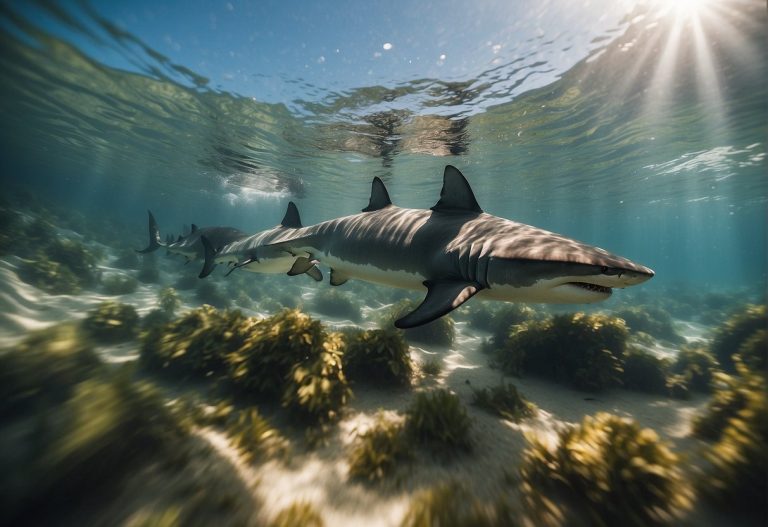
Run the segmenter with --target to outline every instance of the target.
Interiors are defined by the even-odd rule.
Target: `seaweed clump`
[[[720,327],[716,330],[711,347],[711,351],[725,371],[733,372],[735,368],[733,357],[748,340],[761,330],[765,330],[768,325],[768,318],[765,305],[748,305],[732,316]],[[764,349],[757,355],[762,358],[762,364],[765,365],[765,351]]]
[[[454,322],[451,317],[446,315],[426,324],[416,327],[404,330],[405,338],[409,341],[423,344],[450,347],[455,339],[455,328]],[[384,318],[381,324],[383,328],[389,328],[393,327],[396,320],[404,316],[416,308],[418,303],[408,300],[403,300],[393,306],[389,312]]]
[[[688,387],[692,390],[703,393],[710,393],[712,389],[712,384],[715,373],[718,371],[718,363],[714,356],[703,348],[692,346],[684,346],[678,353],[675,361],[671,367],[671,372],[682,377]]]
[[[419,492],[411,503],[401,523],[401,527],[417,527],[430,526],[451,527],[474,526],[482,527],[487,526],[504,526],[513,527],[521,524],[519,513],[506,501],[502,499],[495,503],[487,503],[478,499],[463,485],[455,481],[450,481]]]
[[[101,287],[104,292],[109,295],[121,295],[133,293],[138,289],[138,281],[133,277],[129,275],[114,273],[116,274],[111,274],[102,279]]]
[[[74,325],[63,325],[31,335],[20,345],[2,355],[0,373],[4,395],[0,425],[6,441],[0,459],[0,485],[4,490],[0,499],[0,507],[6,515],[5,520],[15,524],[46,524],[83,496],[99,494],[117,484],[136,466],[154,459],[179,457],[179,452],[173,448],[185,434],[185,429],[168,410],[154,388],[146,383],[134,382],[123,372],[113,373],[101,364],[89,344]]]
[[[102,365],[78,326],[74,324],[61,324],[29,335],[25,340],[10,351],[0,354],[0,420],[31,412],[37,404],[45,407],[66,399],[70,396],[74,386],[92,376],[101,369]]]
[[[272,426],[266,418],[262,416],[256,408],[251,408],[240,411],[237,417],[227,428],[228,435],[232,438],[233,444],[249,462],[255,462],[277,456],[285,457],[289,451],[287,440]]]
[[[96,284],[99,278],[97,265],[99,261],[99,256],[78,241],[55,237],[44,242],[44,246],[34,253],[32,259],[24,262],[19,269],[19,275],[22,279],[40,289],[53,294],[72,294],[80,292],[82,289]]]
[[[157,307],[170,317],[174,316],[175,312],[181,305],[181,301],[177,292],[173,287],[165,287],[159,291],[157,297]]]
[[[254,322],[249,320],[239,312],[218,311],[211,306],[206,305],[188,312],[169,324],[153,326],[144,336],[140,356],[140,364],[147,369],[173,374],[183,377],[200,379],[225,377],[228,372],[227,354],[236,351],[243,345],[247,332]]]
[[[749,371],[744,365],[736,362],[738,377],[730,379],[726,388],[717,390],[704,417],[695,422],[695,433],[716,442],[705,453],[705,458],[710,463],[696,483],[702,493],[721,507],[741,515],[764,519],[768,513],[768,505],[765,498],[768,493],[768,452],[765,447],[768,442],[768,397],[766,393],[767,386],[764,374]]]
[[[469,314],[468,319],[471,326],[477,329],[490,332],[494,338],[503,340],[509,334],[511,327],[523,323],[536,317],[536,312],[530,307],[514,303],[505,303],[498,306],[487,302],[479,302],[473,305]]]
[[[620,384],[622,371],[621,358],[625,353],[628,333],[623,320],[603,315],[589,315],[582,313],[555,315],[543,321],[530,321],[512,327],[509,335],[501,342],[492,338],[491,346],[495,353],[495,361],[507,373],[514,375],[529,373],[570,385],[580,390],[599,391]]]
[[[132,339],[137,336],[140,317],[133,306],[113,301],[105,301],[88,313],[83,322],[83,328],[93,339],[105,342],[120,342]]]
[[[344,367],[347,376],[352,380],[382,384],[401,385],[409,385],[413,369],[408,346],[400,332],[392,330],[367,330],[353,333],[345,336]]]
[[[685,339],[681,336],[676,331],[671,317],[668,312],[658,307],[646,306],[644,307],[631,307],[620,310],[614,314],[625,321],[628,328],[631,332],[642,332],[673,344],[681,344],[685,343]]]
[[[297,310],[286,310],[266,319],[244,316],[238,311],[218,311],[213,307],[205,305],[164,326],[157,327],[146,334],[141,352],[142,364],[147,368],[171,372],[186,377],[216,380],[225,389],[245,399],[260,397],[270,400],[279,400],[291,413],[314,424],[321,424],[334,420],[351,395],[342,366],[343,343],[340,334],[328,334],[320,322]]]
[[[533,416],[536,412],[536,406],[532,403],[526,400],[513,384],[504,384],[490,388],[486,388],[479,390],[473,390],[474,394],[474,399],[473,404],[501,417],[517,422],[525,418]]]
[[[279,512],[273,520],[269,523],[269,527],[323,527],[324,523],[322,517],[310,503],[302,502],[295,502]]]
[[[421,392],[416,395],[406,411],[405,431],[409,438],[419,444],[448,454],[457,449],[467,451],[472,450],[473,440],[470,433],[472,422],[458,396],[445,389],[438,389],[430,392]]]
[[[379,413],[373,426],[358,436],[349,456],[349,472],[351,477],[365,480],[370,482],[382,480],[395,472],[400,463],[412,459],[414,455],[413,448],[405,436],[403,424],[395,421],[387,420],[383,415]]]
[[[679,458],[658,437],[653,430],[640,428],[636,421],[605,413],[599,413],[593,417],[586,417],[581,424],[561,431],[554,449],[535,439],[525,452],[521,470],[523,499],[533,516],[551,514],[553,506],[571,517],[573,513],[585,518],[589,525],[616,525],[628,522],[633,525],[661,524],[689,507],[691,494],[679,467]]]
[[[662,394],[666,394],[668,390],[668,371],[669,365],[667,361],[656,356],[642,349],[631,349],[624,355],[622,379],[623,386],[627,389],[650,393]]]
[[[360,306],[347,294],[342,293],[335,289],[323,289],[316,292],[313,301],[313,306],[315,311],[324,315],[348,319],[354,322],[359,322],[362,318]]]

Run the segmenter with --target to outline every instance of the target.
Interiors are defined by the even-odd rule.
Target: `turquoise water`
[[[760,0],[570,0],[461,2],[241,1],[0,1],[0,524],[113,525],[319,525],[299,506],[293,523],[276,521],[290,504],[309,504],[330,525],[398,525],[412,506],[462,525],[567,524],[570,518],[627,519],[627,524],[762,525],[765,518],[765,307],[768,284],[768,186],[766,148],[768,113],[768,10]],[[162,237],[190,232],[191,226],[230,226],[251,234],[275,226],[293,200],[305,226],[360,211],[368,202],[373,177],[382,178],[396,206],[429,209],[439,198],[444,167],[450,164],[462,170],[484,211],[596,245],[655,270],[654,278],[598,304],[550,306],[471,301],[435,323],[403,333],[387,331],[421,294],[352,280],[337,289],[311,279],[216,269],[206,281],[196,278],[201,265],[161,251],[139,258],[133,250],[147,246],[147,208],[157,217]],[[615,481],[600,484],[597,470],[569,500],[534,503],[548,476],[542,453],[577,422],[589,464],[609,463]],[[380,421],[392,425],[378,448],[397,459],[383,483],[354,479],[352,450],[363,432]],[[460,427],[442,434],[449,444],[434,444],[413,422]],[[563,463],[566,479],[580,477],[575,458]],[[726,416],[705,413],[712,400]],[[652,447],[626,453],[643,440]]]
[[[3,180],[55,196],[93,218],[108,216],[126,223],[140,222],[145,208],[160,211],[166,223],[226,224],[253,231],[275,224],[289,199],[295,199],[308,223],[358,211],[366,203],[371,178],[378,175],[386,182],[396,204],[425,208],[437,202],[443,165],[454,164],[467,175],[483,208],[492,213],[566,234],[638,260],[658,271],[652,285],[765,290],[767,181],[765,154],[766,91],[765,6],[756,1],[706,3],[700,12],[663,11],[658,4],[605,2],[581,10],[557,5],[513,9],[493,4],[464,13],[478,25],[453,27],[456,10],[445,9],[424,30],[405,4],[371,29],[373,14],[354,6],[275,7],[223,4],[197,9],[116,4],[110,7],[63,3],[3,3],[0,111],[2,115]]]

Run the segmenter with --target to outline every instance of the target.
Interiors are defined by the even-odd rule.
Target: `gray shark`
[[[289,202],[285,215],[280,224],[273,228],[226,243],[220,243],[204,234],[201,239],[204,249],[205,262],[199,276],[203,278],[209,275],[217,264],[226,264],[232,266],[231,271],[241,268],[248,271],[259,273],[285,273],[292,275],[305,273],[317,281],[322,281],[323,277],[321,272],[316,266],[314,262],[303,256],[296,257],[281,249],[260,249],[257,257],[256,250],[291,232],[302,228],[299,212],[294,202]]]
[[[369,204],[361,213],[324,222],[285,233],[272,243],[254,248],[253,258],[282,249],[293,256],[303,256],[305,266],[317,260],[331,268],[331,285],[340,285],[352,278],[403,288],[426,290],[426,297],[418,307],[394,323],[399,328],[415,327],[430,322],[452,311],[474,296],[495,300],[543,303],[592,303],[607,299],[615,288],[622,288],[642,283],[654,276],[653,270],[599,248],[538,228],[484,213],[478,204],[468,182],[458,169],[450,165],[445,168],[443,185],[439,201],[430,210],[401,208],[393,205],[382,181],[374,177]]]
[[[152,213],[148,211],[149,220],[148,224],[149,234],[149,245],[144,249],[135,251],[141,254],[151,253],[162,247],[166,248],[169,252],[186,256],[187,262],[204,258],[204,248],[200,238],[205,237],[214,244],[225,245],[247,236],[247,234],[235,228],[229,227],[207,227],[199,228],[193,223],[191,227],[191,232],[185,236],[180,236],[174,241],[171,237],[167,237],[165,242],[162,241],[157,223]]]

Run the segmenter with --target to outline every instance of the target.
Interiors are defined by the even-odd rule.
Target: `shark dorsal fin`
[[[385,185],[379,177],[374,177],[371,190],[371,194],[368,206],[361,211],[364,212],[369,212],[381,209],[392,204],[392,203]]]
[[[291,228],[301,228],[302,226],[298,209],[292,200],[288,205],[286,212],[281,222],[281,226]]]
[[[195,223],[191,224],[191,233],[193,233],[197,231],[198,229],[198,227]]]
[[[178,242],[182,241],[183,238],[182,235],[178,235],[176,242]]]
[[[439,201],[430,209],[436,212],[445,212],[449,213],[466,212],[482,213],[484,211],[480,207],[468,182],[461,172],[456,168],[450,165],[447,165],[444,172],[444,180]]]

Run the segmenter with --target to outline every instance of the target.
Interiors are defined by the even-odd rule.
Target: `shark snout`
[[[618,283],[615,287],[622,287],[638,285],[652,278],[655,274],[653,270],[643,266],[637,265],[632,269],[620,268],[610,269],[603,272],[604,275],[615,276]]]

